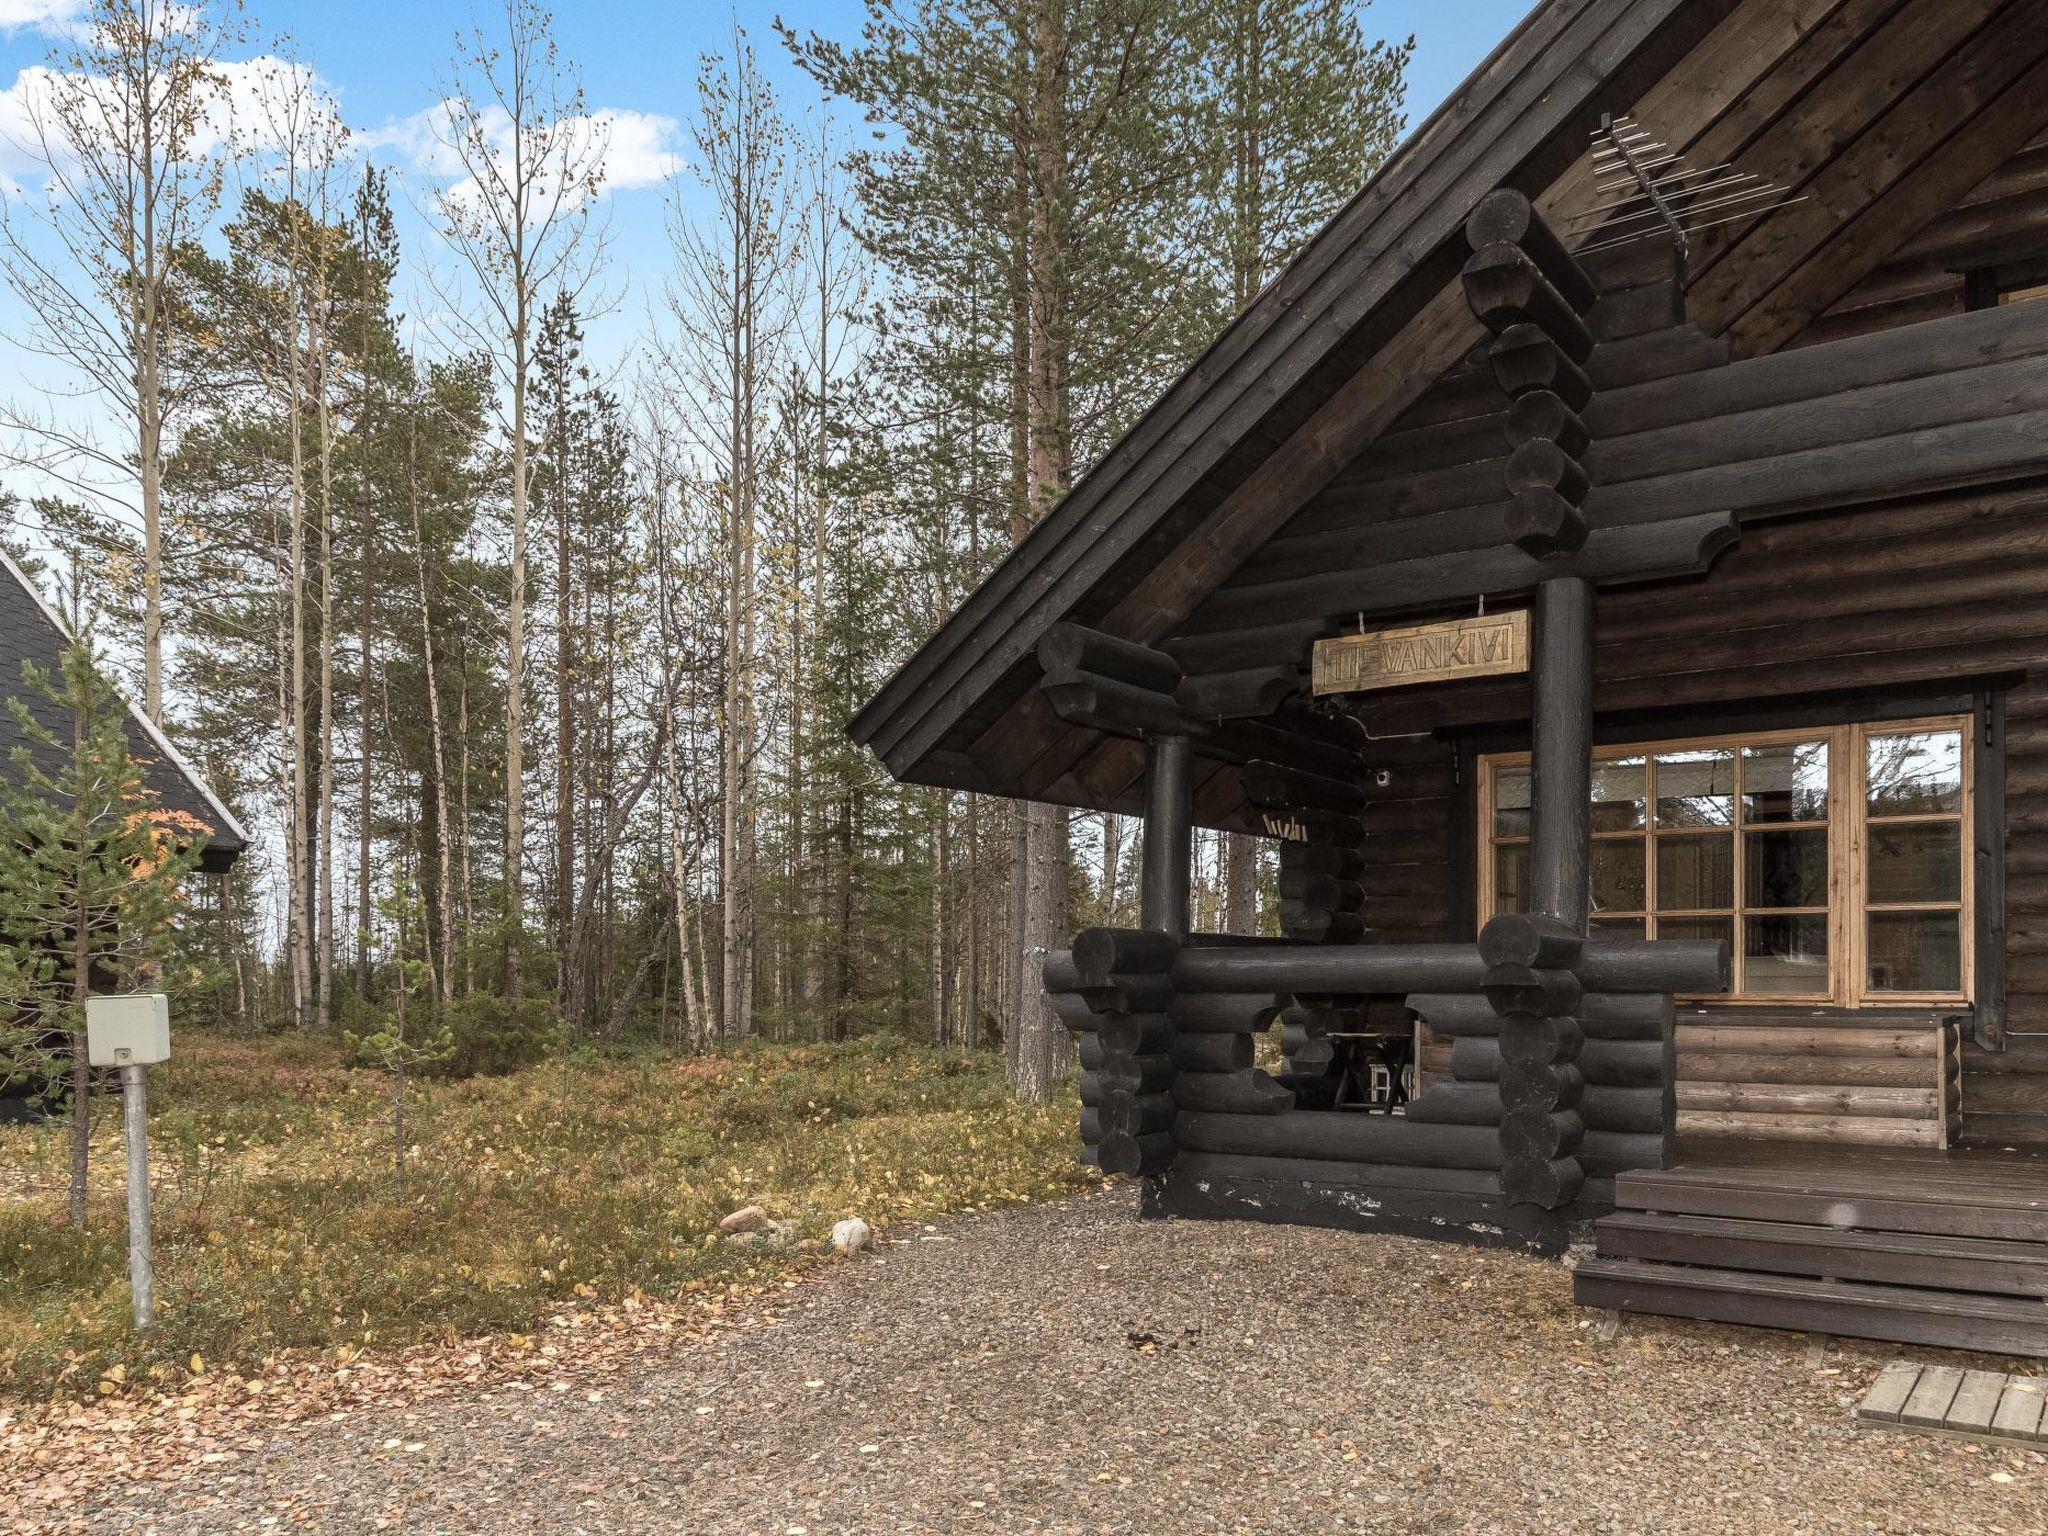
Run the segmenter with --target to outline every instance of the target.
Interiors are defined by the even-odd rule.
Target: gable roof
[[[1746,356],[1777,350],[1850,289],[1904,239],[2018,149],[2048,115],[2048,0],[1545,0],[961,606],[848,726],[898,778],[1089,805],[1108,801],[1067,771],[1089,750],[1038,698],[1034,646],[1052,624],[1066,620],[1167,649],[1191,614],[1458,364],[1483,336],[1458,287],[1465,218],[1490,190],[1513,186],[1553,213],[1584,201],[1586,137],[1604,112],[1632,112],[1706,165],[1735,159],[1805,195],[1787,211],[1714,237],[1694,295],[1702,331]],[[1363,528],[1352,565],[1377,541]]]
[[[50,699],[24,685],[22,663],[31,661],[55,677],[73,634],[10,555],[0,552],[0,701],[19,697],[35,720],[62,742],[71,730],[70,714]],[[130,755],[143,771],[144,781],[166,810],[182,813],[208,828],[201,860],[203,869],[226,870],[248,845],[248,832],[167,737],[122,694],[127,713],[126,730]],[[12,709],[0,708],[0,772],[7,772],[17,748],[27,746],[49,773],[62,770],[53,753],[25,737]]]
[[[850,724],[853,738],[874,748],[898,777],[927,778],[930,758],[975,701],[1026,660],[1050,623],[1104,604],[1104,586],[1135,553],[1150,563],[1197,531],[1202,512],[1219,505],[1259,467],[1258,442],[1283,443],[1456,273],[1452,248],[1478,198],[1502,184],[1538,190],[1578,157],[1609,81],[1657,73],[1731,6],[1724,0],[1545,0],[1411,136],[1381,170],[1015,549]],[[1157,638],[1157,622],[1132,624],[1132,639]],[[1384,399],[1366,416],[1391,414]]]

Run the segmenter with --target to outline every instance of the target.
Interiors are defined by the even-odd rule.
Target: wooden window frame
[[[1965,270],[1963,274],[1965,310],[1971,312],[2008,305],[2039,301],[2048,295],[2048,257],[2038,257]]]
[[[1968,1007],[1975,991],[1977,881],[1973,856],[1977,810],[1976,721],[1970,713],[1941,715],[1606,744],[1594,748],[1594,763],[1637,757],[1645,759],[1645,826],[1640,830],[1594,835],[1596,841],[1641,841],[1644,851],[1646,933],[1653,918],[1730,917],[1736,989],[1726,997],[1698,999],[1708,1004],[1863,1008]],[[1657,910],[1657,848],[1658,837],[1716,835],[1705,831],[1660,832],[1656,826],[1653,758],[1659,755],[1698,749],[1732,750],[1740,763],[1742,749],[1820,741],[1828,743],[1829,816],[1825,821],[1746,823],[1740,815],[1741,779],[1729,791],[1737,807],[1727,830],[1732,840],[1731,905],[1727,909]],[[1741,917],[1757,909],[1785,915],[1817,915],[1821,908],[1753,909],[1744,905],[1746,832],[1753,826],[1789,830],[1825,826],[1828,834],[1828,989],[1824,992],[1745,992]],[[1928,731],[1954,731],[1960,740],[1960,811],[1872,817],[1866,796],[1869,740]],[[1872,911],[1956,912],[1961,986],[1957,991],[1884,991],[1868,986],[1868,921]],[[1867,894],[1870,827],[1955,822],[1959,836],[1958,901],[1870,904]],[[1529,751],[1480,754],[1476,767],[1476,921],[1481,927],[1496,910],[1496,848],[1527,841],[1495,833],[1496,787],[1501,770],[1529,766]]]

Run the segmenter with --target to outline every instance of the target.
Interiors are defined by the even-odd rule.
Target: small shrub
[[[546,1060],[558,1054],[564,1042],[564,1025],[551,997],[527,997],[515,1002],[494,994],[476,993],[445,1005],[441,1015],[452,1049],[443,1071],[455,1077],[504,1075]]]

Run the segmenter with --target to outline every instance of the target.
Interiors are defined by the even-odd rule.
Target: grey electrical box
[[[168,998],[163,993],[89,997],[86,1006],[89,1065],[113,1067],[159,1063],[168,1059],[170,1047]]]

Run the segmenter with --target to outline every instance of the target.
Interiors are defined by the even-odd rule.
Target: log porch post
[[[1191,926],[1191,888],[1192,742],[1186,735],[1162,734],[1146,738],[1146,796],[1142,850],[1140,926],[1185,940]]]
[[[1593,588],[1584,577],[1568,576],[1541,582],[1536,595],[1534,637],[1531,871],[1532,909],[1585,934],[1589,909],[1590,806],[1593,658]]]
[[[1536,592],[1532,762],[1531,912],[1497,916],[1480,936],[1488,1000],[1499,1017],[1502,1193],[1510,1202],[1554,1209],[1574,1202],[1583,1186],[1580,1049],[1578,961],[1589,914],[1591,700],[1593,587],[1584,574],[1544,579]],[[1466,223],[1473,255],[1461,275],[1470,308],[1496,337],[1488,356],[1497,381],[1510,398],[1507,542],[1538,560],[1582,550],[1590,534],[1583,510],[1591,479],[1580,459],[1590,440],[1582,417],[1594,393],[1587,369],[1594,343],[1589,323],[1599,288],[1521,192],[1502,188],[1482,200]]]

